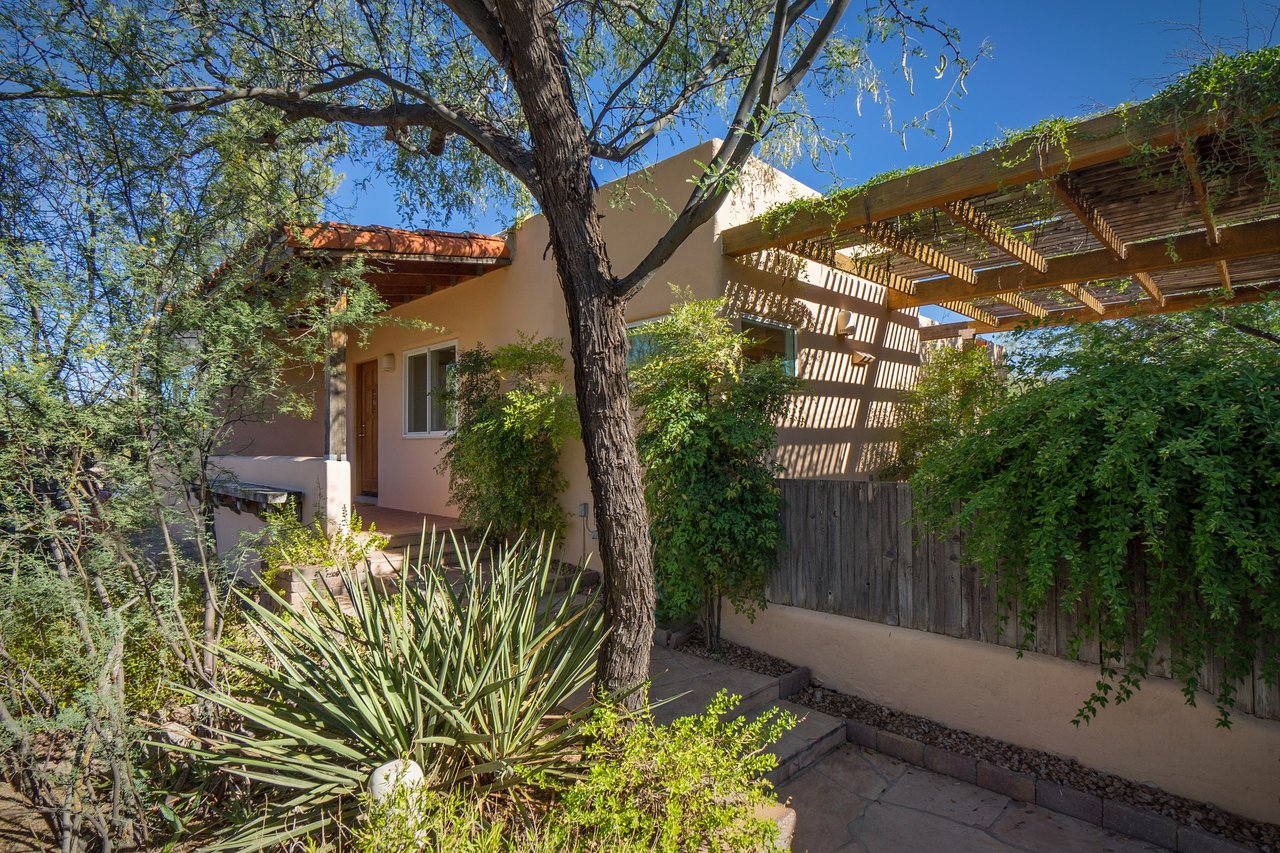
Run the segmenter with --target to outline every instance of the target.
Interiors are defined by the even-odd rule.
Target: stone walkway
[[[741,708],[746,713],[778,704],[802,717],[801,723],[774,747],[780,766],[771,776],[782,802],[789,799],[799,818],[792,849],[800,853],[999,853],[1016,850],[1034,853],[1136,853],[1163,850],[1129,837],[932,772],[846,742],[843,721],[780,699],[779,679],[662,648],[653,649],[651,700],[670,700],[654,713],[662,721],[701,711],[721,687],[744,697]]]
[[[777,789],[780,801],[790,799],[799,819],[792,849],[801,853],[892,853],[912,851],[946,851],[952,853],[1002,853],[1006,851],[1034,851],[1038,853],[1136,853],[1162,849],[1037,806],[1017,802],[977,786],[924,770],[852,744],[844,744]]]

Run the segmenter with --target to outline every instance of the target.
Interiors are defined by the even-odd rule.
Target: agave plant
[[[427,784],[444,791],[466,784],[482,791],[509,788],[536,774],[550,780],[572,777],[581,747],[580,724],[593,711],[589,702],[564,710],[592,679],[604,631],[594,594],[582,595],[576,579],[558,591],[549,544],[520,542],[496,550],[489,560],[455,544],[462,570],[445,570],[443,544],[433,535],[411,571],[403,568],[393,591],[365,576],[345,578],[350,603],[315,589],[312,603],[294,609],[269,589],[273,609],[245,596],[249,622],[265,653],[254,657],[223,649],[224,658],[266,687],[253,697],[201,691],[195,695],[226,710],[237,725],[215,730],[203,746],[187,751],[256,785],[268,804],[251,823],[234,828],[217,849],[258,850],[294,839],[328,836],[354,816],[357,798],[372,768],[395,758],[413,758],[426,770]]]

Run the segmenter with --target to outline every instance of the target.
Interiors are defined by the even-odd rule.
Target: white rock
[[[369,794],[376,801],[383,801],[399,786],[417,786],[425,781],[424,771],[416,761],[398,759],[386,763],[376,768],[370,775],[368,783]]]

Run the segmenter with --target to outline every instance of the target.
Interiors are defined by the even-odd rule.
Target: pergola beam
[[[944,204],[941,209],[957,224],[969,230],[1003,252],[1040,272],[1044,272],[1047,265],[1046,259],[1026,242],[1020,239],[1010,231],[989,217],[968,201],[960,200]]]
[[[1050,311],[1017,292],[995,293],[995,299],[1018,310],[1022,313],[1037,317],[1045,317]]]
[[[1147,300],[1107,305],[1107,319],[1119,319],[1179,312],[1207,306],[1222,307],[1253,303],[1280,296],[1280,282],[1272,282],[1249,286],[1239,286],[1231,296],[1225,296],[1220,290],[1168,297],[1163,305],[1155,305]],[[966,330],[982,333],[1011,331],[1021,326],[1040,328],[1094,320],[1090,309],[1071,309],[1052,313],[1046,318],[1034,319],[1024,315],[1001,318],[994,326],[989,323],[956,323],[922,327],[919,334],[922,341],[954,337]]]
[[[802,241],[785,248],[788,253],[832,268],[840,272],[864,279],[885,288],[888,307],[893,308],[908,307],[907,298],[916,291],[914,282],[872,262],[836,251],[831,245],[812,241]]]
[[[899,254],[910,257],[933,269],[971,284],[977,281],[977,274],[972,268],[924,243],[902,234],[889,223],[877,222],[853,229],[875,243]]]
[[[1182,146],[1181,153],[1182,160],[1186,169],[1206,231],[1206,238],[1211,245],[1215,245],[1218,241],[1218,231],[1206,188],[1202,178],[1198,157],[1194,141],[1190,141]]]
[[[1234,289],[1227,262],[1224,260],[1218,260],[1216,265],[1218,276],[1223,289],[1228,293],[1232,293]]]
[[[1132,277],[1146,292],[1151,299],[1158,305],[1162,306],[1165,304],[1166,298],[1150,274],[1143,272],[1135,272]]]
[[[1127,246],[1093,204],[1085,197],[1069,174],[1063,174],[1050,182],[1050,186],[1059,199],[1094,236],[1106,248],[1119,260],[1123,260],[1127,253]]]
[[[1106,309],[1103,303],[1092,294],[1086,290],[1084,286],[1080,284],[1065,284],[1061,289],[1083,304],[1098,315],[1105,315]]]
[[[725,230],[722,234],[722,252],[735,257],[841,231],[1051,177],[1070,169],[1079,170],[1121,159],[1144,147],[1161,148],[1191,140],[1226,125],[1226,117],[1215,110],[1199,116],[1163,125],[1142,136],[1132,135],[1133,128],[1122,113],[1111,113],[1067,128],[1065,147],[1053,142],[1042,147],[1040,137],[1027,139],[877,184],[845,200],[841,210],[811,209],[798,211],[781,226],[762,217]]]
[[[981,308],[965,301],[949,301],[938,304],[942,307],[952,311],[972,318],[979,325],[990,327],[979,331],[992,331],[1000,325],[1000,319]]]
[[[965,300],[1012,291],[1029,291],[1078,283],[1133,277],[1137,274],[1204,265],[1241,258],[1280,253],[1280,217],[1220,228],[1218,245],[1210,247],[1200,232],[1130,244],[1124,260],[1117,260],[1108,249],[1051,257],[1046,272],[1037,273],[1020,264],[978,271],[978,283],[972,286],[957,278],[943,278],[917,283],[915,294],[908,299],[911,305],[940,304],[945,301]]]

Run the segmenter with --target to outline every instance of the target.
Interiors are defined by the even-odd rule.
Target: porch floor
[[[439,531],[452,530],[461,530],[463,526],[457,518],[453,517],[420,513],[372,505],[356,504],[355,511],[359,514],[366,525],[375,525],[378,532],[391,537],[393,541],[400,539],[412,540],[415,544],[425,527],[428,537],[433,527]]]

